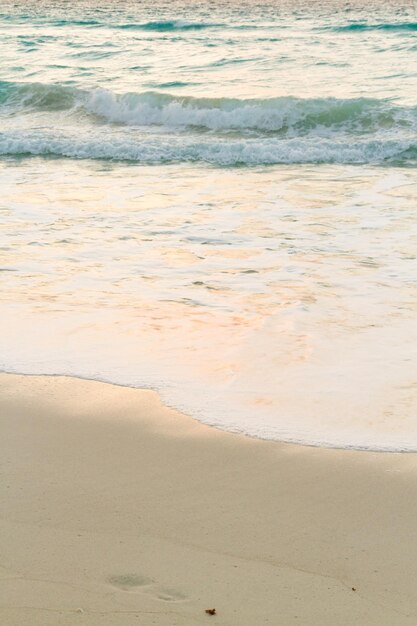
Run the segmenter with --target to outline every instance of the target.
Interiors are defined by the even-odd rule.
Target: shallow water
[[[2,329],[1,368],[32,373],[64,373],[160,389],[165,401],[208,423],[262,437],[322,445],[382,449],[417,450],[416,230],[417,18],[413,3],[375,3],[365,9],[354,3],[201,3],[115,4],[17,2],[2,5],[0,17],[0,136]]]

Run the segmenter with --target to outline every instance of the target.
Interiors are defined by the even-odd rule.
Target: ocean
[[[256,437],[321,446],[404,451],[417,451],[417,8],[415,2],[296,1],[123,1],[5,0],[0,9],[0,236],[1,324],[0,369],[11,372],[78,376],[159,391],[163,401],[207,424]]]

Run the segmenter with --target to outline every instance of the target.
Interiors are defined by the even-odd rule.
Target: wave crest
[[[192,22],[181,20],[163,20],[159,21],[152,21],[140,24],[128,23],[116,26],[114,28],[139,30],[156,31],[164,32],[168,31],[199,30],[221,26],[221,24],[200,22]]]
[[[327,28],[328,29],[338,32],[373,31],[417,31],[417,22],[387,23],[371,24],[364,22],[353,22],[345,25]]]
[[[359,134],[366,134],[393,129],[404,130],[417,128],[417,107],[400,107],[387,100],[365,98],[347,99],[328,98],[308,99],[292,97],[282,97],[263,99],[203,98],[187,96],[178,96],[157,92],[151,92],[118,94],[102,89],[87,91],[68,86],[31,83],[12,83],[2,82],[0,86],[0,107],[5,111],[69,111],[75,115],[80,114],[94,116],[100,123],[119,124],[135,127],[147,127],[158,126],[175,129],[197,128],[201,131],[230,131],[266,134],[274,133],[292,135],[302,135],[318,129]]]
[[[415,165],[416,149],[417,107],[401,107],[388,100],[368,99],[338,99],[334,98],[308,99],[289,97],[266,99],[246,99],[182,97],[156,92],[116,94],[108,90],[83,90],[64,85],[0,82],[0,115],[6,122],[6,132],[0,133],[0,155],[52,155],[79,158],[124,160],[145,163],[180,162],[206,162],[218,165],[252,165],[286,163],[381,163],[394,159],[400,164]]]

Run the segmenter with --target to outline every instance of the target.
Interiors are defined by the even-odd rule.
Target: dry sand
[[[211,429],[161,405],[156,393],[61,377],[29,377],[1,374],[1,577],[0,626],[115,626],[146,625],[321,626],[396,626],[417,624],[417,455],[385,454],[317,449],[260,441]],[[216,607],[216,616],[206,615],[205,609]]]

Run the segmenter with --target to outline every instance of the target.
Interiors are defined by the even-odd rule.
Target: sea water
[[[417,10],[414,2],[282,1],[237,2],[5,1],[0,8],[0,190],[1,370],[37,374],[67,374],[159,390],[165,402],[210,425],[259,437],[308,444],[386,450],[417,450],[417,133]]]

